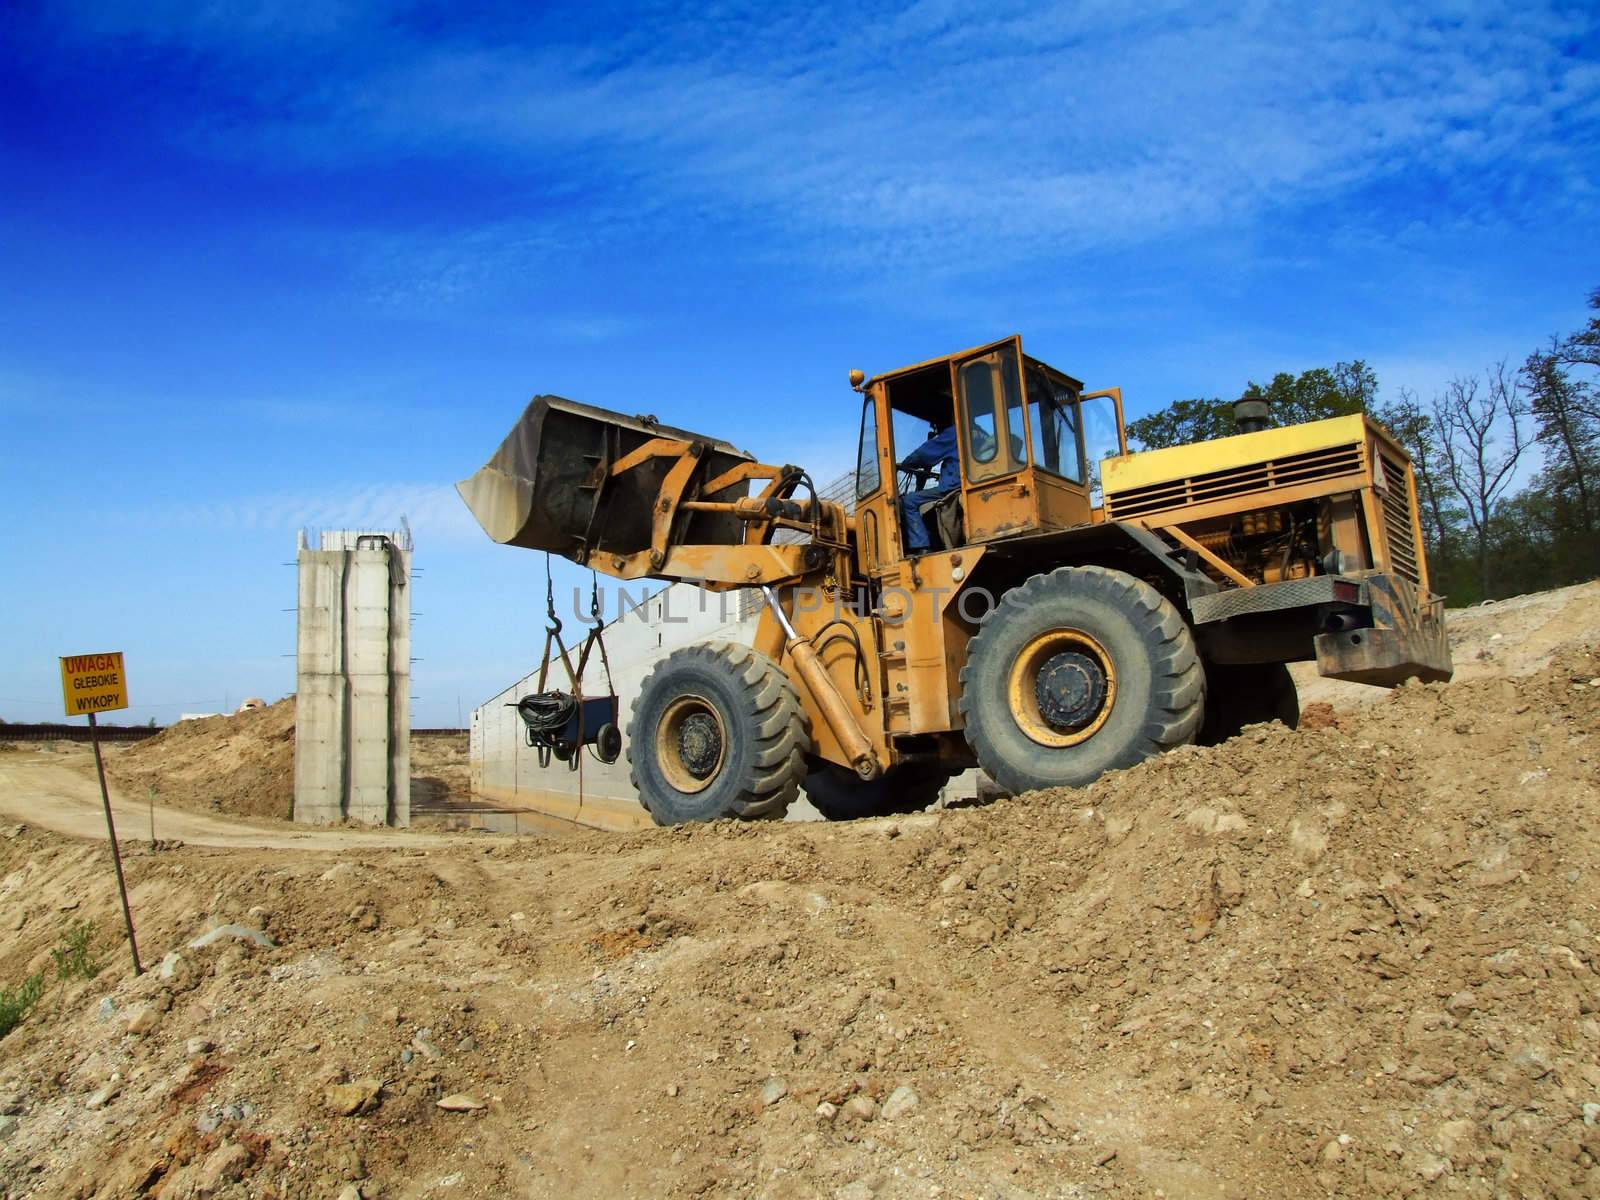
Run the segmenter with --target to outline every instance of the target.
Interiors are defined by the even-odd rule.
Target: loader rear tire
[[[1197,737],[1205,702],[1205,677],[1191,631],[1178,610],[1149,584],[1117,570],[1068,566],[1032,578],[1005,594],[983,619],[960,675],[966,738],[980,764],[999,785],[1014,794],[1042,788],[1086,786],[1108,770],[1126,767]]]
[[[1297,691],[1288,666],[1282,663],[1236,665],[1207,664],[1206,712],[1197,741],[1202,745],[1218,745],[1239,734],[1246,725],[1277,720],[1292,730],[1298,725],[1300,711]]]
[[[630,778],[651,818],[660,826],[729,818],[748,820],[781,818],[796,796],[810,746],[804,714],[794,686],[777,664],[749,647],[730,642],[714,641],[674,651],[645,677],[632,710],[627,736]]]
[[[817,764],[803,782],[806,797],[824,818],[830,821],[846,820],[921,812],[936,801],[940,791],[952,776],[950,771],[934,765],[912,763],[897,767],[874,780],[864,781],[851,769],[825,762]]]

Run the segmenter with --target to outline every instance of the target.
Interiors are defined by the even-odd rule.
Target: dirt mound
[[[217,812],[253,818],[292,819],[294,781],[295,699],[290,697],[269,706],[240,713],[179,722],[155,736],[116,750],[107,756],[107,771],[126,797],[141,798],[153,787],[158,802],[202,812]],[[445,806],[470,798],[466,734],[428,734],[411,737],[412,803],[416,807]]]
[[[94,917],[112,966],[93,983],[61,982],[3,1045],[0,1108],[16,1121],[0,1148],[0,1196],[188,1197],[204,1182],[219,1196],[386,1195],[1082,1196],[1600,1195],[1599,979],[1600,658],[1574,646],[1532,676],[1408,688],[1312,732],[1257,726],[1221,748],[1183,750],[1075,792],[1035,794],[987,807],[852,824],[727,825],[550,842],[486,839],[445,848],[332,854],[132,850],[127,867],[147,960],[171,964],[134,982],[109,938],[119,918],[100,852],[29,831],[0,839],[0,982],[49,967],[69,919]],[[228,922],[266,931],[271,947],[231,930],[203,950],[187,943]]]
[[[140,797],[153,787],[159,802],[201,811],[283,819],[292,818],[294,785],[295,699],[290,697],[269,706],[230,715],[182,721],[107,758],[107,770],[125,795]]]

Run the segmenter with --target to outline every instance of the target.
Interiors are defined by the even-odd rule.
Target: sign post
[[[64,703],[67,715],[87,715],[107,825],[111,851],[128,937],[135,976],[142,973],[103,762],[97,731],[96,713],[128,708],[126,677],[121,652],[64,657],[60,659]]]

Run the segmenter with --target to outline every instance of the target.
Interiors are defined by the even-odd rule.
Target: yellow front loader
[[[1299,718],[1286,663],[1313,659],[1323,675],[1385,686],[1451,676],[1441,600],[1430,589],[1410,460],[1387,432],[1360,415],[1271,430],[1245,403],[1237,436],[1172,449],[1128,454],[1119,391],[1085,392],[1079,381],[1025,354],[1018,336],[867,379],[851,372],[862,406],[853,504],[823,499],[799,466],[763,464],[723,441],[546,395],[535,399],[492,459],[458,489],[494,541],[557,554],[617,578],[689,581],[714,590],[761,588],[767,601],[751,646],[716,641],[674,652],[655,667],[633,699],[627,739],[631,777],[657,823],[781,816],[801,788],[832,819],[925,808],[952,774],[977,764],[1010,792],[1082,784],[1179,744],[1221,741],[1252,721]],[[919,468],[897,469],[932,432],[954,426],[947,487]]]

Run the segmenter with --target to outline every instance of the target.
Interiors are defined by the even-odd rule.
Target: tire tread
[[[810,742],[804,711],[792,682],[777,663],[741,643],[713,640],[674,651],[656,664],[641,683],[640,695],[645,694],[659,675],[676,671],[683,662],[692,661],[725,675],[747,693],[752,707],[750,722],[756,745],[739,796],[730,803],[730,815],[745,820],[781,818],[798,794]],[[634,747],[641,743],[637,705],[628,722],[629,778],[646,810],[657,824],[669,823],[651,802],[650,789],[640,786],[639,772],[634,762]]]
[[[984,732],[984,718],[974,703],[975,664],[981,663],[1000,629],[1013,620],[1026,620],[1029,608],[1065,591],[1096,597],[1127,613],[1146,646],[1153,670],[1152,693],[1137,742],[1113,765],[1124,766],[1194,740],[1204,715],[1205,674],[1191,631],[1179,610],[1150,584],[1125,573],[1101,566],[1065,566],[1033,576],[1008,592],[980,619],[978,632],[969,643],[967,661],[959,673],[961,696],[959,705],[973,750],[982,765],[1003,786],[1022,792],[1022,776],[999,760],[1003,757]]]

